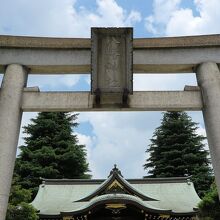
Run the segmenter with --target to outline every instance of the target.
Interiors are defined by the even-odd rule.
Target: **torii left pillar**
[[[22,114],[21,104],[22,100],[23,89],[26,85],[27,79],[27,73],[26,69],[22,66],[18,64],[11,64],[7,66],[3,79],[0,94],[0,220],[5,220],[11,184],[13,173],[17,147]]]

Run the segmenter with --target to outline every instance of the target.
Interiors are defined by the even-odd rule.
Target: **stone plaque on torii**
[[[91,31],[91,91],[95,96],[95,100],[94,104],[96,107],[116,105],[121,106],[127,106],[128,94],[133,94],[133,49],[132,45],[133,35],[133,28],[92,28]]]

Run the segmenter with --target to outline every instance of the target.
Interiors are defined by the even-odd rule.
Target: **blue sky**
[[[216,0],[100,0],[4,0],[0,0],[1,6],[0,35],[16,35],[37,36],[60,37],[90,37],[90,28],[100,26],[114,26],[118,27],[131,26],[134,28],[134,37],[160,37],[190,35],[213,34],[220,33],[220,25],[219,27],[220,14],[217,6],[220,2]],[[86,144],[91,171],[94,178],[105,178],[112,167],[116,162],[126,178],[141,177],[146,174],[142,166],[147,156],[145,152],[155,128],[160,125],[161,116],[161,112],[91,112],[89,113],[80,113],[79,118],[80,125],[76,130],[78,137],[80,143]],[[134,75],[134,90],[183,90],[184,84],[197,85],[196,81],[195,74],[152,74],[148,75]],[[44,76],[30,75],[28,81],[28,86],[39,86],[42,91],[88,91],[90,88],[90,79],[89,75],[73,75]],[[199,128],[198,133],[205,134],[204,124],[201,112],[189,112],[193,120],[199,123]],[[22,122],[22,126],[26,125],[29,121],[37,113],[24,113]],[[23,143],[23,135],[21,130],[19,144]]]

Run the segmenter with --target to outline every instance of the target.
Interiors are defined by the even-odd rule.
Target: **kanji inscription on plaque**
[[[97,89],[100,94],[107,93],[118,93],[123,94],[125,90],[126,92],[131,94],[133,91],[133,85],[132,62],[133,64],[132,55],[132,46],[133,28],[92,28],[92,65],[91,69],[92,75],[92,93],[96,95]]]

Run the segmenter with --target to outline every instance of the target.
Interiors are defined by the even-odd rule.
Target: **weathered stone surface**
[[[7,65],[11,63],[20,63],[24,65],[29,68],[31,73],[63,73],[67,72],[72,73],[77,72],[85,72],[90,73],[90,66],[91,60],[90,56],[91,54],[89,50],[83,49],[82,50],[76,49],[53,49],[55,50],[47,49],[38,49],[32,48],[34,49],[24,48],[2,48],[0,51],[0,66]]]
[[[102,99],[102,104],[101,108],[94,108],[94,102],[95,96],[88,92],[39,92],[25,91],[23,94],[22,107],[23,111],[101,111],[144,111],[161,111],[172,110],[176,111],[183,110],[202,110],[202,102],[201,95],[200,91],[163,91],[141,92],[133,92],[133,95],[128,95],[128,106],[123,108],[120,104],[121,98],[118,94],[103,94]]]
[[[200,87],[198,86],[185,85],[184,90],[185,91],[200,91]]]
[[[132,56],[132,40],[133,36],[132,28],[92,28],[92,49],[91,47],[92,63],[91,73],[92,75],[92,93],[94,94],[98,88],[101,93],[123,93],[124,89],[127,89],[131,94],[133,90],[133,76],[132,67],[133,63]]]
[[[212,162],[213,167],[219,195],[220,195],[220,72],[218,67],[216,63],[210,62],[206,62],[208,63],[203,63],[198,67],[197,72],[197,76],[198,84],[201,88],[203,100],[203,113],[207,135],[210,151]]]
[[[51,49],[60,49],[64,48],[69,49],[77,48],[82,49],[91,49],[91,40],[88,38],[61,38],[39,37],[12,36],[2,35],[0,38],[0,47],[4,48],[8,47],[9,48],[36,48],[40,49],[44,48]],[[179,48],[210,47],[220,47],[220,37],[219,33],[214,35],[187,36],[179,37],[173,37],[151,38],[138,38],[133,40],[133,49],[144,49],[149,48],[147,49],[160,48]]]
[[[68,49],[72,49],[76,48],[83,49],[91,48],[91,43],[90,39],[86,38],[60,38],[40,37],[35,37],[17,36],[13,36],[4,35],[0,36],[0,48],[29,48],[46,49],[44,48],[51,49],[64,49],[64,48]]]
[[[192,73],[197,65],[203,62],[207,62],[211,60],[216,63],[220,63],[220,47],[198,47],[194,48],[167,48],[145,49],[134,49],[134,72],[144,73],[147,72],[153,72],[157,73],[161,72],[167,73],[172,72],[176,73],[181,72],[187,72]]]
[[[6,69],[2,84],[0,95],[0,220],[4,220],[5,218],[7,208],[7,204],[9,196],[13,172],[19,134],[22,112],[21,108],[21,104],[23,89],[26,84],[27,76],[26,71],[21,65],[15,64],[10,64]]]
[[[5,65],[12,63],[21,63],[29,68],[31,73],[89,73],[91,69],[91,39],[80,39],[76,38],[70,39],[54,38],[26,37],[4,36],[0,36],[0,71],[3,71]],[[176,37],[141,39],[133,39],[133,55],[134,59],[133,64],[133,73],[170,73],[193,72],[195,68],[199,63],[212,61],[220,65],[220,35],[210,35],[206,36]]]
[[[66,111],[64,112],[71,111],[88,111],[92,109],[92,102],[93,96],[88,92],[40,92],[26,91],[23,93],[22,106],[23,111],[38,111],[42,112],[49,111]]]
[[[22,90],[25,92],[40,92],[40,91],[39,87],[35,86],[36,87],[26,87]]]
[[[172,37],[151,38],[142,38],[134,39],[133,47],[136,49],[140,49],[167,48],[187,48],[206,47],[214,47],[212,46],[219,47],[220,45],[220,34],[215,34],[217,35],[206,35],[192,36]]]

